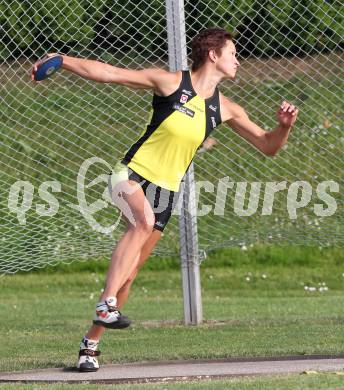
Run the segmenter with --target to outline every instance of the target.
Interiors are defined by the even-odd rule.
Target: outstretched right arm
[[[62,68],[72,72],[77,75],[90,80],[103,83],[113,83],[137,89],[153,89],[158,92],[162,91],[164,85],[171,83],[173,84],[180,78],[176,74],[160,69],[154,69],[132,70],[114,66],[98,61],[73,57],[63,55],[63,63]]]

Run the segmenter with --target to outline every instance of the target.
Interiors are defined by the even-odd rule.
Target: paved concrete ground
[[[202,360],[161,362],[150,362],[130,364],[103,365],[97,373],[78,373],[75,368],[32,370],[18,373],[0,373],[0,382],[34,382],[99,383],[134,383],[183,381],[199,379],[222,378],[240,376],[297,373],[301,373],[305,371],[342,371],[344,367],[344,357],[317,356],[301,357],[293,357],[241,359]]]

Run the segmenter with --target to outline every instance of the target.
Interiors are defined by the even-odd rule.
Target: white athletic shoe
[[[99,342],[97,341],[88,339],[84,337],[81,342],[80,346],[79,355],[79,359],[77,367],[80,372],[93,372],[99,370],[99,365],[97,357],[100,355],[100,351],[98,351],[98,346]]]
[[[127,317],[122,315],[116,308],[117,301],[116,297],[109,297],[104,301],[99,302],[96,306],[95,315],[93,321],[94,324],[108,328],[115,329],[119,329],[128,327],[132,323]]]

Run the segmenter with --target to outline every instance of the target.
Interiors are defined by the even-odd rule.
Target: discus
[[[41,81],[51,76],[58,70],[62,67],[63,59],[61,55],[57,54],[43,59],[36,64],[36,69],[33,73],[34,79],[36,81]]]

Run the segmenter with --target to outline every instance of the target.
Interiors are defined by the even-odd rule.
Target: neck
[[[204,66],[196,71],[191,73],[191,79],[193,87],[195,91],[200,97],[205,99],[211,97],[214,93],[216,87],[222,78],[219,74],[217,74],[214,70]]]

